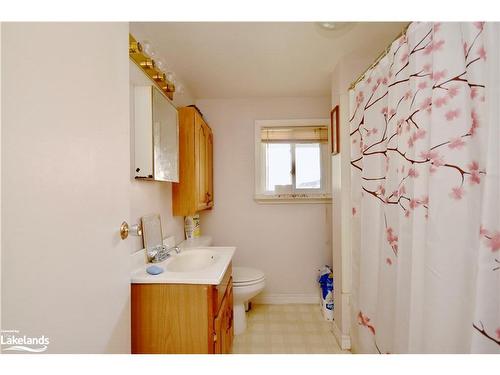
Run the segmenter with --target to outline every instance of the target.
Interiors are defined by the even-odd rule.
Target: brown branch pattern
[[[478,332],[491,341],[497,344],[498,345],[500,345],[500,339],[496,339],[490,334],[486,331],[482,322],[480,321],[479,320],[480,327],[473,323],[473,328],[477,330]]]
[[[391,266],[395,257],[405,249],[398,249],[398,239],[399,219],[413,215],[417,221],[427,219],[432,201],[442,199],[461,200],[467,192],[481,188],[486,172],[479,157],[472,159],[474,153],[462,152],[470,147],[479,147],[477,133],[481,131],[485,86],[481,75],[487,52],[484,48],[483,25],[476,25],[478,31],[462,34],[463,41],[458,56],[456,41],[445,37],[439,30],[440,24],[424,23],[418,33],[410,27],[409,32],[414,32],[411,44],[405,36],[394,42],[382,65],[372,68],[354,90],[354,110],[350,118],[352,187],[359,190],[353,208],[353,217],[365,200],[375,200],[383,216],[386,240],[383,250],[387,265]],[[429,192],[414,186],[418,178],[434,179],[446,182],[432,191],[433,196],[429,198]],[[496,332],[498,339],[479,322],[473,325],[474,329],[487,339],[500,345],[500,327]],[[377,343],[374,325],[360,310],[359,323],[373,333],[373,341],[377,352],[382,353]],[[435,57],[445,52],[454,58],[459,58],[458,64],[449,67],[444,65],[445,59]],[[495,258],[493,267],[487,272],[500,270],[500,260]],[[470,105],[463,106],[464,101],[470,100]],[[440,178],[446,172],[446,179]]]

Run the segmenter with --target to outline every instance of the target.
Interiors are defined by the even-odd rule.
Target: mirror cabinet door
[[[135,178],[163,181],[179,182],[179,136],[178,113],[175,107],[155,86],[134,86],[134,120]]]
[[[179,141],[178,114],[177,110],[163,95],[160,91],[153,86],[153,132],[154,174],[155,180],[177,182],[179,181]]]

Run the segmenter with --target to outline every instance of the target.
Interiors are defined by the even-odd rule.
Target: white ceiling
[[[344,30],[330,31],[321,28],[317,23],[303,22],[236,23],[206,22],[181,23],[177,22],[130,23],[130,32],[140,40],[150,40],[155,48],[165,60],[169,69],[173,70],[195,97],[200,98],[320,96],[330,96],[331,74],[337,62],[345,56],[372,55],[374,59],[397,35],[406,23],[370,23],[366,22],[349,24]]]

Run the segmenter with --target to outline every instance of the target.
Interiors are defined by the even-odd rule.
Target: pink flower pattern
[[[454,199],[456,200],[460,200],[462,199],[465,192],[463,188],[461,187],[453,187],[451,190],[450,196]]]
[[[465,142],[461,139],[463,138],[453,138],[453,139],[449,141],[448,147],[451,149],[458,149],[462,148],[465,144]]]
[[[486,247],[490,249],[491,251],[492,252],[496,252],[500,250],[500,231],[493,231],[488,230],[481,225],[480,230],[480,236],[484,238]]]
[[[428,97],[421,103],[421,104],[419,108],[421,110],[425,110],[430,106],[432,105],[432,98]]]
[[[481,31],[483,30],[485,22],[475,22],[473,23],[475,27],[479,29]]]
[[[478,55],[480,59],[486,60],[486,51],[483,45],[478,51]]]
[[[419,176],[419,172],[414,168],[413,167],[409,169],[408,174],[409,177],[416,178]]]
[[[469,207],[484,188],[486,171],[483,159],[477,156],[484,130],[489,128],[483,123],[486,89],[481,72],[488,56],[486,40],[483,35],[484,21],[468,25],[470,31],[461,35],[462,41],[446,37],[450,26],[446,23],[422,23],[409,26],[421,29],[417,37],[414,33],[411,38],[401,38],[392,45],[386,63],[376,66],[362,83],[356,85],[352,99],[357,106],[350,118],[352,144],[360,142],[360,147],[351,147],[352,186],[354,190],[352,212],[353,228],[372,224],[364,221],[372,214],[372,221],[385,220],[384,246],[379,249],[381,262],[385,263],[384,269],[391,274],[403,266],[397,260],[398,256],[409,251],[406,238],[408,223],[427,223],[428,227],[436,227],[436,218],[433,213],[447,207]],[[482,247],[490,254],[498,254],[500,250],[500,228],[488,228],[482,226],[478,237]],[[374,307],[361,304],[357,322],[376,338],[375,326],[362,311],[373,311]],[[500,327],[488,325],[488,334],[500,340]],[[446,65],[446,57],[463,55],[463,61]],[[364,207],[368,207],[367,215],[357,215]],[[362,247],[360,257],[371,250]]]
[[[459,87],[457,86],[452,86],[448,88],[447,95],[451,98],[453,98],[458,95],[459,91]]]
[[[454,109],[446,112],[445,116],[447,121],[451,121],[459,117],[460,111],[460,109]]]
[[[393,250],[396,255],[397,255],[398,249],[398,236],[394,234],[394,232],[393,228],[389,227],[386,230],[386,235],[387,241]]]
[[[469,181],[471,185],[478,184],[480,184],[481,180],[480,174],[479,165],[477,161],[473,161],[468,165],[469,173],[470,171]]]
[[[472,110],[471,113],[471,127],[469,131],[470,136],[474,136],[475,135],[477,130],[479,127],[479,122],[477,112],[474,110]]]
[[[499,250],[500,248],[500,232],[497,231],[489,238],[487,242],[487,246],[494,252]]]
[[[434,105],[438,108],[440,108],[444,106],[448,103],[449,99],[448,97],[444,96],[442,97],[436,98],[434,101]]]
[[[440,81],[441,80],[446,77],[446,70],[440,70],[442,71],[437,71],[432,74],[432,79],[436,82]]]
[[[431,54],[433,52],[441,50],[446,41],[443,40],[438,40],[440,41],[432,42],[424,49],[424,54],[427,55]]]

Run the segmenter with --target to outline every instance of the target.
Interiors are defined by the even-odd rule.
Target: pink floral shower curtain
[[[354,351],[365,353],[500,353],[500,95],[500,28],[497,23],[412,23],[404,36],[393,43],[389,52],[350,93],[353,286],[352,306],[353,320],[351,333]]]

